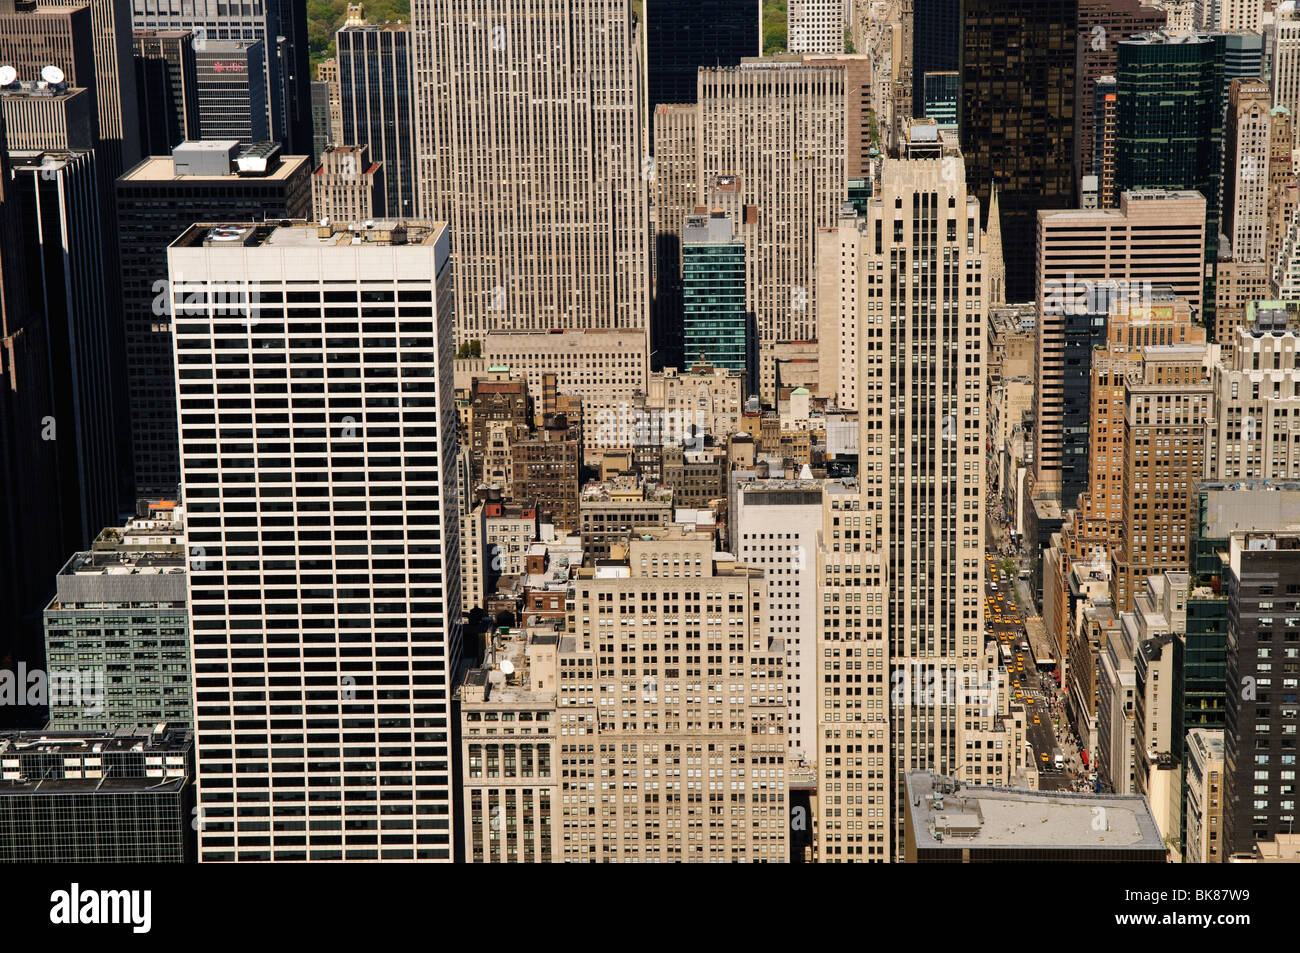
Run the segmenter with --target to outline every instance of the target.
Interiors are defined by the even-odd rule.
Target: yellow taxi
[[[1042,753],[1040,757],[1042,762],[1044,763],[1048,762],[1049,758],[1047,753]]]
[[[1040,724],[1040,718],[1038,715],[1034,715],[1033,722],[1033,724],[1037,725]]]
[[[1021,691],[1017,690],[1015,693],[1015,698],[1018,700],[1022,700],[1024,696]]]

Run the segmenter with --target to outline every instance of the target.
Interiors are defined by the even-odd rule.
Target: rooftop
[[[277,223],[206,223],[193,225],[172,243],[174,248],[213,247],[278,247],[319,248],[355,245],[411,246],[431,246],[438,243],[446,228],[443,223],[387,220],[374,220],[361,223],[316,223],[284,220]]]
[[[910,771],[906,777],[908,807],[918,849],[950,847],[1013,850],[1036,849],[1050,850],[1127,849],[1147,850],[1163,855],[1166,849],[1146,799],[1140,795],[1098,795],[975,786],[929,771]]]

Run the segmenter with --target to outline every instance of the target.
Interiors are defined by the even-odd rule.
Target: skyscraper
[[[453,860],[451,698],[460,659],[460,581],[455,459],[457,419],[449,370],[453,345],[449,234],[442,224],[382,222],[353,232],[309,225],[196,225],[168,248],[178,373],[182,485],[189,510],[190,586],[196,671],[196,743],[201,786],[200,858],[207,861]],[[221,515],[251,508],[269,521],[254,531]]]
[[[1077,67],[1075,152],[1076,176],[1097,174],[1094,145],[1097,129],[1097,107],[1096,84],[1099,77],[1115,74],[1118,43],[1130,34],[1162,29],[1167,25],[1166,11],[1142,4],[1140,0],[1078,0],[1078,54]]]
[[[703,67],[712,68],[738,66],[742,58],[761,55],[761,0],[648,0],[645,7],[647,62],[647,97],[652,126],[656,109],[660,104],[687,104],[696,102],[698,69]]]
[[[730,219],[723,213],[708,215],[691,215],[687,217],[683,234],[682,264],[683,286],[683,355],[687,366],[703,363],[744,373],[751,389],[755,370],[750,316],[746,310],[746,259],[744,242],[734,235]]]
[[[869,203],[855,260],[844,261],[845,283],[858,282],[859,486],[827,493],[816,559],[818,586],[825,596],[818,613],[816,658],[827,667],[820,671],[815,749],[819,773],[821,859],[829,862],[902,860],[906,771],[932,768],[975,779],[966,744],[1001,742],[1007,779],[1022,755],[1013,738],[1000,733],[1002,713],[983,709],[988,697],[980,607],[985,530],[984,431],[978,409],[985,399],[986,249],[978,202],[968,189],[960,154],[948,144],[940,158],[883,161],[880,195]]]
[[[116,192],[120,244],[131,439],[137,495],[173,495],[180,480],[176,408],[176,377],[172,355],[172,327],[166,306],[167,246],[197,219],[307,218],[311,213],[310,169],[305,157],[271,155],[240,163],[237,142],[184,143],[170,155],[147,158],[118,180]]]
[[[119,483],[118,454],[126,435],[117,429],[125,395],[124,369],[113,345],[121,318],[107,289],[100,179],[94,151],[71,150],[64,152],[11,152],[13,192],[23,223],[29,301],[40,302],[46,313],[53,401],[46,424],[50,439],[57,439],[59,508],[53,516],[66,552],[87,546],[104,525],[115,522],[123,489]]]
[[[1147,189],[1182,189],[1199,191],[1207,201],[1206,261],[1214,261],[1217,254],[1221,177],[1222,121],[1220,95],[1222,64],[1215,39],[1205,35],[1158,33],[1125,38],[1117,45],[1117,95],[1116,188],[1120,191]]]
[[[734,197],[749,255],[749,307],[756,317],[761,365],[769,362],[780,342],[816,340],[816,229],[836,224],[846,193],[846,69],[832,60],[813,63],[798,59],[764,59],[746,62],[736,69],[701,70],[697,167],[702,173],[700,198],[712,206],[709,187],[721,177],[734,177],[738,190]],[[762,373],[763,384],[771,398],[770,376]]]
[[[965,157],[966,182],[987,210],[991,186],[996,185],[999,195],[1003,249],[1007,279],[1006,301],[1021,302],[1031,299],[1037,211],[1072,207],[1075,188],[1072,174],[1077,46],[1077,0],[968,0],[963,5],[963,89],[960,141]]]
[[[1224,172],[1223,232],[1228,239],[1233,261],[1240,262],[1264,262],[1267,247],[1270,188],[1270,89],[1265,81],[1235,79],[1231,82],[1225,134]]]
[[[630,0],[597,0],[593,2],[525,0],[506,16],[491,0],[414,0],[411,31],[418,215],[447,222],[453,238],[457,333],[460,340],[478,339],[493,329],[647,328],[649,296],[647,193],[650,165],[643,161],[643,97],[639,31]]]
[[[62,535],[49,532],[49,514],[58,510],[57,443],[48,439],[48,421],[53,409],[50,377],[49,332],[41,302],[29,302],[22,219],[11,176],[7,149],[0,148],[0,479],[7,491],[0,495],[0,657],[15,665],[23,661],[35,667],[41,659],[40,618],[52,574],[66,555]],[[37,726],[38,712],[10,707],[0,713],[0,724]],[[0,143],[6,136],[4,112],[0,110]]]
[[[1295,704],[1293,686],[1285,668],[1295,649],[1285,639],[1286,628],[1274,608],[1278,601],[1300,591],[1300,538],[1290,532],[1234,534],[1230,541],[1225,586],[1228,597],[1227,680],[1224,743],[1225,802],[1223,824],[1223,851],[1228,854],[1251,851],[1256,841],[1292,831],[1295,818],[1294,773]]]
[[[264,72],[266,68],[266,48],[262,42],[219,41],[208,40],[195,52],[199,124],[204,138],[212,141],[235,140],[245,145],[266,142],[273,137],[266,121]]]
[[[789,0],[787,7],[787,49],[794,53],[844,53],[844,36],[848,21],[848,13],[845,0]]]
[[[342,144],[369,146],[371,159],[382,164],[384,172],[384,191],[375,197],[378,217],[401,219],[415,215],[415,164],[412,151],[412,93],[409,25],[386,24],[381,26],[346,25],[336,33],[338,78],[342,120]]]
[[[194,49],[199,54],[211,42],[261,43],[265,94],[259,97],[266,119],[267,138],[281,143],[287,153],[310,154],[311,142],[309,102],[304,104],[307,109],[306,124],[301,131],[307,138],[302,142],[295,141],[299,128],[286,117],[286,83],[300,82],[303,86],[301,96],[307,98],[305,67],[303,75],[295,76],[287,72],[285,64],[301,54],[287,50],[299,35],[305,37],[305,22],[300,34],[284,21],[285,12],[297,6],[294,16],[305,18],[305,7],[276,0],[252,0],[236,5],[197,4],[189,0],[130,0],[132,24],[135,29],[184,29],[192,32]]]
[[[76,7],[85,3],[90,9],[93,60],[101,160],[104,164],[108,183],[137,161],[140,155],[136,104],[137,98],[132,52],[131,0],[52,0],[49,8]]]
[[[558,677],[560,790],[559,817],[564,861],[786,861],[789,825],[786,776],[785,644],[764,630],[765,586],[761,569],[741,565],[716,550],[710,533],[673,528],[632,537],[622,558],[596,568],[580,570],[575,584]],[[699,768],[698,777],[683,772],[680,790],[649,779],[637,788],[605,788],[600,780],[603,771],[688,771]],[[734,772],[734,790],[716,774],[712,788],[704,778],[708,770]]]
[[[201,138],[198,110],[196,69],[192,33],[182,30],[141,30],[134,33],[133,42],[135,54],[136,84],[140,110],[141,153],[146,156],[170,154],[171,150],[185,140]]]
[[[960,96],[960,76],[962,49],[962,17],[960,0],[912,0],[912,93],[913,115],[917,117],[928,116],[925,108],[927,73],[956,73]]]
[[[1194,310],[1200,310],[1204,247],[1204,199],[1199,193],[1150,191],[1122,194],[1118,209],[1044,211],[1039,215],[1036,290],[1039,312],[1035,403],[1038,410],[1035,438],[1036,486],[1043,491],[1060,492],[1062,482],[1065,321],[1066,313],[1094,314],[1100,297],[1114,288],[1149,292],[1155,285],[1167,285],[1188,300]],[[1067,509],[1074,501],[1061,499]],[[1074,436],[1087,440],[1087,432]]]

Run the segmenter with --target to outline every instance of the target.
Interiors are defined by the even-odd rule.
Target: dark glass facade
[[[385,195],[376,197],[375,216],[396,219],[411,219],[414,215],[414,177],[410,67],[410,33],[404,28],[369,26],[355,26],[342,28],[337,34],[337,57],[342,108],[343,145],[369,145],[371,160],[383,163]]]
[[[60,732],[0,733],[0,758],[5,766],[0,786],[0,863],[182,863],[195,861],[198,821],[193,780],[192,736],[187,732],[165,729],[139,732]]]
[[[932,73],[956,73],[960,70],[962,25],[960,0],[913,0],[912,63],[913,101],[913,116],[933,118],[928,111],[929,96],[926,86],[926,75]]]
[[[687,237],[683,244],[683,358],[688,366],[701,363],[745,373],[751,386],[753,373],[751,323],[746,308],[746,267],[744,242],[738,239],[722,242],[691,242],[688,218]]]
[[[697,75],[699,68],[735,67],[742,58],[760,56],[760,0],[645,0],[648,110],[652,121],[655,108],[658,104],[692,103],[697,102]],[[653,143],[652,129],[649,141]]]
[[[1227,596],[1226,695],[1224,738],[1225,803],[1224,808],[1224,849],[1229,853],[1251,852],[1255,842],[1294,830],[1296,794],[1297,723],[1300,718],[1300,689],[1296,688],[1300,669],[1300,537],[1247,535],[1241,548],[1234,539],[1232,558],[1224,579]]]
[[[1067,310],[1064,320],[1062,431],[1062,484],[1061,497],[1063,506],[1073,507],[1079,494],[1088,489],[1089,481],[1091,398],[1091,373],[1093,350],[1105,344],[1107,328],[1106,313],[1071,313]]]
[[[942,126],[957,126],[961,92],[960,74],[956,72],[930,72],[923,76],[923,114],[925,118],[932,119]]]
[[[987,213],[992,183],[996,183],[999,199],[1008,302],[1033,299],[1038,210],[1074,208],[1073,157],[1077,11],[1076,0],[966,0],[963,17],[961,143],[966,165],[967,183]]]

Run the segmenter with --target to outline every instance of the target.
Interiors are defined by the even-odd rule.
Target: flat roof
[[[918,849],[964,848],[1022,850],[1027,849],[1062,850],[1143,850],[1165,855],[1166,847],[1144,795],[1105,795],[976,786],[929,771],[910,771],[905,778],[912,832]]]
[[[184,183],[206,182],[227,183],[234,181],[283,181],[295,174],[300,166],[309,165],[307,156],[282,156],[280,163],[271,171],[265,174],[241,175],[237,172],[214,175],[176,175],[172,156],[153,156],[145,159],[119,177],[118,182],[129,182],[133,183],[174,181]]]

